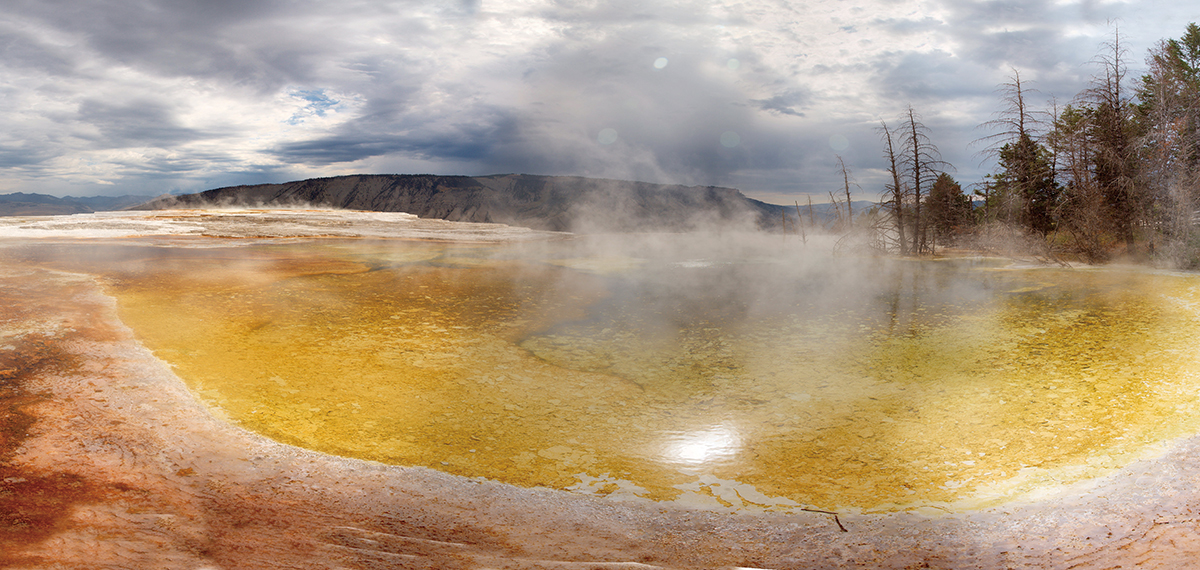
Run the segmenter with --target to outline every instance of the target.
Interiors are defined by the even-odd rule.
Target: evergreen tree
[[[1050,152],[1041,144],[1036,142],[1026,133],[1012,143],[1005,144],[999,151],[999,172],[994,176],[993,191],[996,195],[1001,218],[1020,225],[1045,236],[1056,227],[1056,213],[1060,191],[1050,160]]]
[[[1090,108],[1068,105],[1055,121],[1053,130],[1047,138],[1048,142],[1056,157],[1060,176],[1064,183],[1058,206],[1059,228],[1064,229],[1071,235],[1074,251],[1089,262],[1104,261],[1108,255],[1110,232],[1104,197],[1094,173],[1095,149],[1089,137],[1093,113]]]
[[[1102,54],[1097,60],[1101,67],[1101,74],[1095,77],[1091,88],[1082,95],[1091,108],[1088,124],[1088,137],[1093,150],[1093,175],[1105,204],[1105,211],[1111,230],[1118,240],[1124,241],[1128,251],[1133,249],[1136,228],[1142,220],[1147,205],[1143,182],[1140,178],[1138,148],[1135,144],[1139,125],[1134,116],[1136,108],[1128,97],[1124,86],[1127,69],[1124,61],[1125,53],[1121,46],[1119,33],[1115,32],[1113,41],[1105,45],[1112,53]]]
[[[1038,139],[1043,122],[1040,117],[1045,113],[1036,113],[1029,108],[1028,96],[1032,91],[1022,83],[1020,72],[1014,69],[1010,81],[1000,86],[1006,106],[997,119],[984,123],[985,127],[1000,128],[998,132],[980,139],[993,143],[983,152],[997,157],[999,171],[993,175],[987,189],[987,210],[992,217],[1033,230],[1044,236],[1054,229],[1059,188],[1052,163],[1052,154]]]
[[[1149,72],[1142,79],[1138,94],[1141,103],[1138,108],[1145,129],[1141,141],[1148,191],[1155,206],[1149,211],[1164,247],[1162,251],[1176,262],[1186,266],[1200,266],[1200,238],[1194,228],[1200,204],[1200,26],[1190,23],[1182,38],[1168,40],[1151,50],[1148,60]]]
[[[934,234],[935,242],[943,244],[952,243],[956,235],[962,232],[964,228],[972,223],[973,210],[970,198],[963,193],[961,186],[953,177],[941,172],[930,189],[927,201],[927,210],[929,218],[929,222]]]

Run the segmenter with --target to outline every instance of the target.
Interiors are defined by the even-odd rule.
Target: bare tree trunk
[[[834,223],[834,231],[840,231],[841,227],[843,224],[842,216],[840,211],[841,209],[836,197],[832,193],[832,191],[828,191],[832,206],[837,220]]]
[[[1104,45],[1112,51],[1097,58],[1102,68],[1101,75],[1094,78],[1091,86],[1082,97],[1094,107],[1090,133],[1095,145],[1095,178],[1103,194],[1106,212],[1113,230],[1125,243],[1128,251],[1133,252],[1135,227],[1142,221],[1143,194],[1137,170],[1136,149],[1131,138],[1133,122],[1131,104],[1122,91],[1127,70],[1124,60],[1125,52],[1121,46],[1119,30],[1114,30],[1114,39]]]
[[[797,214],[797,224],[802,238],[802,242],[806,245],[807,242],[806,233],[804,226],[798,201],[794,201]]]
[[[849,186],[849,175],[843,159],[840,155],[836,155],[842,172],[844,181],[844,189],[847,200],[847,225],[853,227],[852,201]]]
[[[919,119],[913,107],[909,106],[906,112],[906,120],[908,124],[905,128],[907,132],[904,142],[905,159],[912,186],[913,218],[913,251],[918,254],[927,250],[927,216],[922,214],[922,186],[934,186],[939,171],[953,168],[940,158],[940,153],[930,139],[927,128]]]
[[[913,188],[914,210],[914,242],[916,254],[920,254],[925,249],[925,236],[923,231],[921,210],[922,200],[921,184],[924,165],[920,152],[917,122],[913,108],[909,106],[908,115],[912,143],[910,150],[913,154],[911,163]]]
[[[909,254],[909,248],[906,236],[904,213],[904,187],[901,181],[900,171],[891,130],[887,126],[885,122],[881,121],[880,130],[886,143],[885,156],[888,160],[889,169],[892,179],[891,183],[886,189],[890,194],[890,208],[896,222],[900,254],[905,255]]]
[[[1147,190],[1159,208],[1154,219],[1161,247],[1156,252],[1181,267],[1194,267],[1200,260],[1193,243],[1200,199],[1200,65],[1200,28],[1192,23],[1183,39],[1164,41],[1151,51],[1149,74],[1143,78],[1143,91],[1149,102],[1146,116],[1146,130],[1138,144],[1145,150],[1143,165]]]

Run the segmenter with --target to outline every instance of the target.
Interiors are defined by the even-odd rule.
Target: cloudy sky
[[[740,188],[747,195],[777,203],[820,199],[842,186],[835,155],[842,155],[858,186],[856,199],[877,199],[883,183],[879,120],[895,121],[909,104],[921,115],[960,183],[973,183],[992,168],[970,143],[988,133],[976,127],[1001,107],[996,89],[1016,67],[1031,87],[1069,102],[1098,70],[1091,64],[1118,25],[1134,78],[1141,73],[1147,49],[1164,38],[1179,37],[1200,11],[1175,0],[1130,2],[1078,1],[861,0],[763,1],[427,0],[5,0],[0,12],[0,192],[36,192],[56,195],[153,194],[354,173],[563,174]]]

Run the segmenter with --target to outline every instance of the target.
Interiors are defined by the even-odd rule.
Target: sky
[[[1094,63],[1118,30],[1132,82],[1144,70],[1147,51],[1163,39],[1179,37],[1200,12],[1176,0],[1119,1],[819,0],[804,2],[765,1],[549,0],[497,1],[265,0],[5,0],[0,16],[0,191],[80,196],[196,192],[212,188],[348,174],[526,174],[570,175],[737,188],[750,197],[778,204],[825,200],[844,185],[838,157],[848,166],[855,200],[878,200],[886,175],[879,123],[899,124],[901,114],[912,105],[958,181],[968,188],[995,167],[978,141],[1003,105],[998,88],[1018,69],[1038,108],[1070,102],[1101,69]]]

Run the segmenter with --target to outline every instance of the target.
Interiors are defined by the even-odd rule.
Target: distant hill
[[[777,229],[782,215],[794,216],[794,209],[750,199],[734,189],[708,186],[698,187],[576,177],[510,174],[477,177],[425,175],[356,175],[304,180],[284,183],[226,187],[194,194],[160,197],[133,209],[156,209],[219,206],[317,206],[361,210],[410,213],[423,217],[458,221],[500,223],[542,230],[583,232],[680,231],[707,227]]]
[[[845,210],[845,202],[839,202],[836,210],[833,204],[826,202],[811,205],[813,221],[817,224],[829,225],[837,219],[839,210]],[[852,212],[856,220],[863,214],[881,205],[875,202],[857,200],[852,202]],[[798,205],[799,211],[805,224],[809,224],[809,214],[810,206],[806,203]],[[797,210],[797,205],[785,206],[788,210],[789,218],[789,224],[794,220]]]
[[[124,196],[68,197],[59,198],[54,196],[39,194],[13,193],[0,195],[0,216],[25,216],[58,215],[120,210],[143,203],[147,200],[148,196]]]

